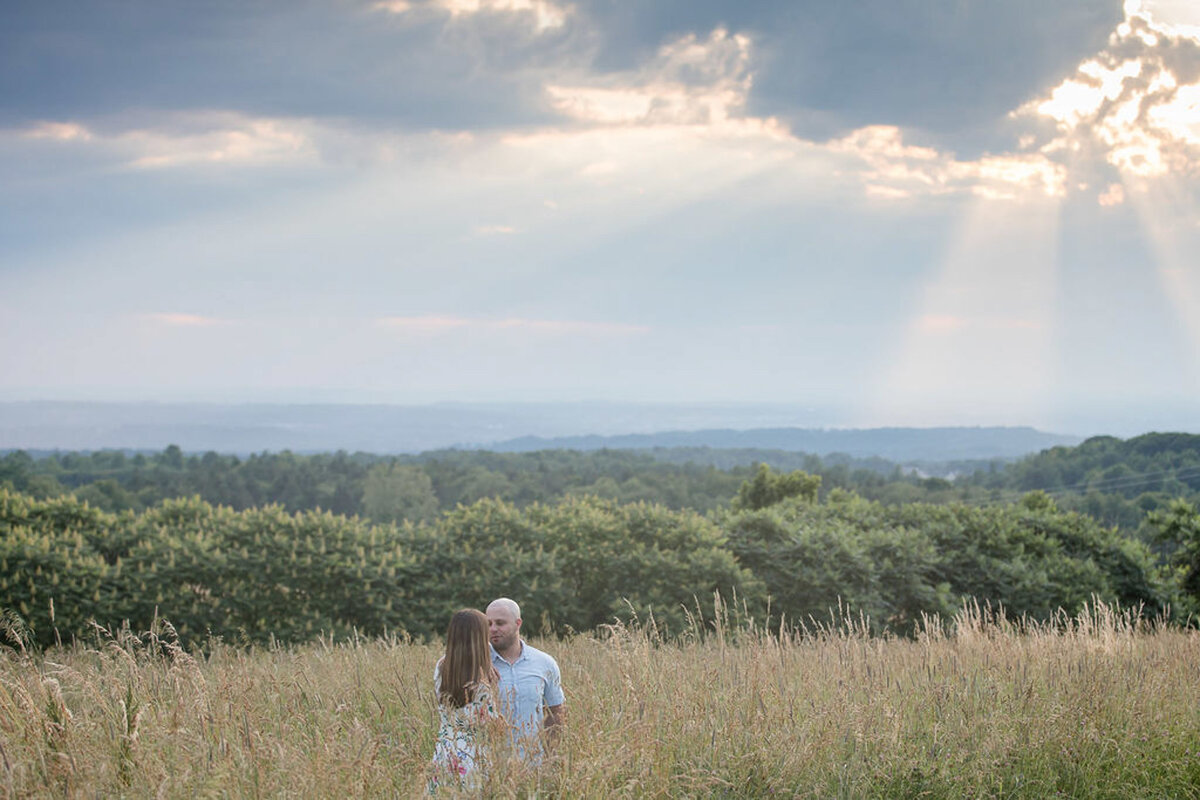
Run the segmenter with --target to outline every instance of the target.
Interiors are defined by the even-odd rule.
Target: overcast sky
[[[1200,3],[1186,1],[868,0],[846,3],[787,0],[233,0],[199,3],[170,0],[9,0],[0,37],[0,399],[49,399],[378,402],[597,400],[790,403],[839,409],[837,425],[1027,424],[1079,433],[1200,428]]]

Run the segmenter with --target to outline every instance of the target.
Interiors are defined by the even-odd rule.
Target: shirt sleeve
[[[544,702],[547,707],[562,705],[565,700],[564,694],[561,683],[561,675],[559,667],[557,663],[553,658],[548,658],[549,663],[547,667],[546,682],[544,694]]]

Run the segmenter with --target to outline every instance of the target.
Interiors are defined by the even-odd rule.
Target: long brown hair
[[[441,662],[440,673],[439,702],[461,708],[475,698],[477,688],[490,682],[492,668],[488,637],[488,624],[486,616],[476,609],[466,609],[455,612],[451,619],[446,634],[446,652]]]

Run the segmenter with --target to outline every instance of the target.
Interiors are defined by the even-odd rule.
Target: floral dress
[[[477,789],[481,786],[486,755],[482,740],[489,719],[499,716],[489,686],[481,685],[476,690],[475,697],[463,707],[458,708],[439,702],[439,726],[433,757],[433,770],[426,789],[431,794],[440,786],[458,789]],[[435,695],[440,692],[440,661],[434,672]]]

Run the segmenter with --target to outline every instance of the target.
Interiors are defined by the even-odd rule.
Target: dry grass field
[[[646,625],[538,642],[561,663],[571,717],[552,758],[536,773],[499,765],[484,790],[488,797],[661,797],[1200,798],[1200,634],[1146,624],[1100,605],[1050,624],[1018,626],[968,607],[943,632],[936,625],[914,640],[870,638],[853,626],[771,634],[745,625],[698,630],[681,641],[661,642]],[[206,654],[189,654],[172,645],[166,628],[140,635],[97,633],[96,641],[34,654],[12,647],[0,657],[0,793],[6,797],[408,797],[421,795],[435,728],[430,676],[439,646],[392,639],[248,650],[215,644]]]

